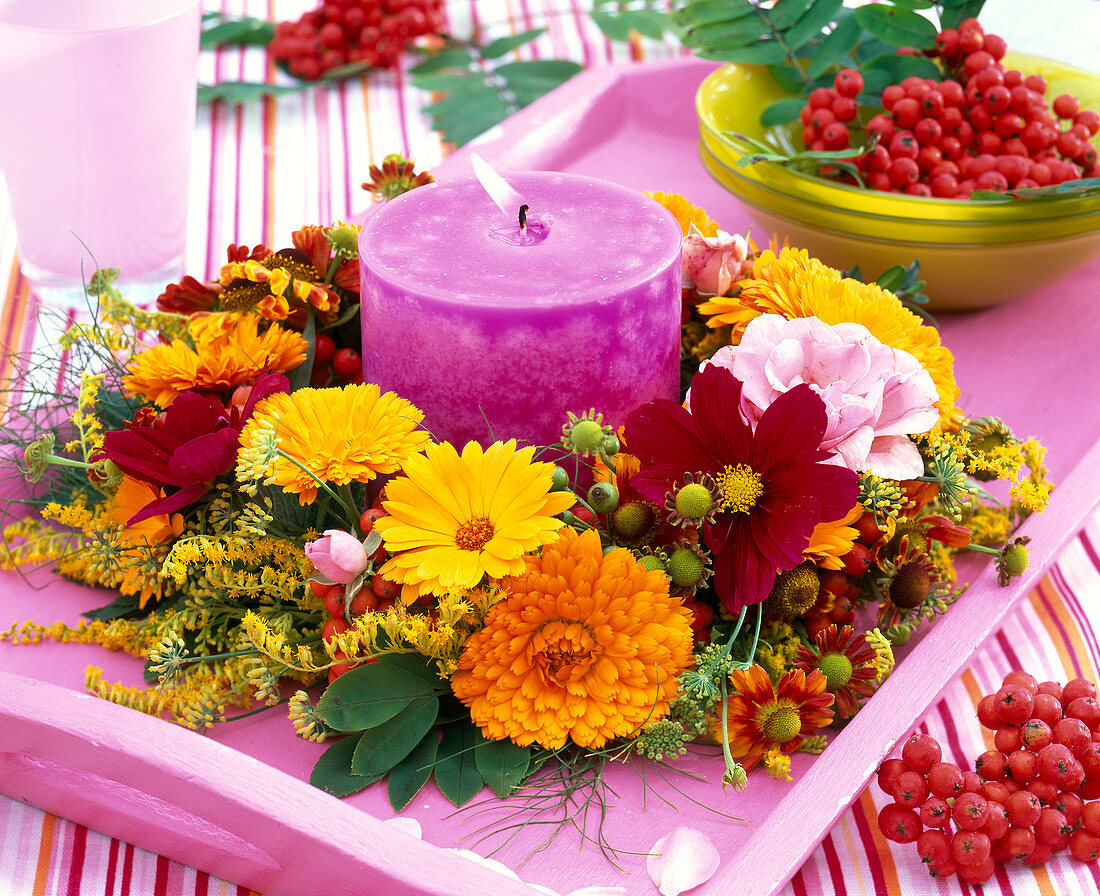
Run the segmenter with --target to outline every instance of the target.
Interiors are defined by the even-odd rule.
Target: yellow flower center
[[[784,744],[797,736],[801,728],[801,720],[798,712],[792,707],[788,705],[777,704],[765,710],[760,722],[760,728],[765,739],[776,744]]]
[[[828,690],[833,691],[848,684],[853,674],[853,667],[851,662],[844,654],[834,653],[826,653],[819,658],[818,667],[825,676]]]
[[[493,525],[489,519],[483,517],[469,520],[461,525],[455,535],[456,546],[461,550],[473,552],[481,552],[489,541],[493,538],[495,531]]]
[[[545,684],[563,685],[583,678],[597,658],[597,645],[591,634],[582,623],[556,619],[543,624],[532,636],[528,645],[528,654],[532,664],[538,671]]]
[[[761,476],[746,464],[735,465],[728,465],[715,478],[720,490],[722,508],[732,512],[750,512],[764,492]]]

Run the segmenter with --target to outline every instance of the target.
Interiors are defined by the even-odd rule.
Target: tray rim
[[[271,896],[362,892],[362,873],[381,870],[411,894],[440,892],[429,880],[421,880],[399,861],[369,865],[362,856],[335,849],[330,836],[333,815],[390,837],[419,857],[423,848],[437,869],[455,868],[454,877],[506,894],[531,894],[539,891],[463,859],[460,866],[449,865],[459,857],[427,842],[407,844],[387,824],[241,752],[177,727],[68,689],[0,672],[0,752],[0,760],[17,752],[18,741],[39,745],[34,757],[66,765],[70,758],[52,751],[45,731],[59,736],[71,731],[73,710],[85,715],[90,700],[95,704],[86,725],[80,729],[90,744],[116,744],[103,754],[123,758],[127,749],[148,750],[151,742],[201,763],[187,766],[193,773],[180,779],[156,764],[141,767],[165,776],[152,782],[125,779],[118,783],[169,801],[178,795],[173,787],[224,779],[227,790],[209,797],[223,800],[232,817],[221,827],[246,840],[258,833],[249,808],[271,811],[272,835],[289,830],[297,839],[295,853],[309,846],[309,874],[287,877],[305,866],[291,862],[276,881],[255,868],[233,879]],[[853,749],[827,751],[794,785],[745,844],[726,859],[706,891],[733,884],[753,896],[773,893],[789,879],[861,791],[879,762],[969,658],[969,651],[935,667],[936,675],[909,682],[901,666],[881,690],[888,695],[916,685],[931,696],[928,703],[900,713],[909,723],[899,733],[886,737],[871,712],[862,714],[835,739]],[[559,145],[585,126],[585,116],[629,80],[676,72],[707,74],[716,64],[688,58],[654,63],[609,65],[583,72],[469,146],[453,154],[435,171],[449,177],[466,172],[472,151],[503,168],[524,166],[524,159],[547,149],[537,138],[548,128]],[[1066,541],[1074,537],[1100,499],[1100,445],[1090,448],[1062,480],[1060,492],[1072,496],[1029,521],[1023,532],[1044,543],[1044,556],[1008,589],[996,586],[991,566],[972,584],[971,594],[983,597],[991,612],[972,633],[984,639],[1035,584]],[[776,852],[773,828],[793,810],[816,826],[814,835],[799,848]],[[203,854],[204,842],[192,840],[153,850],[216,874],[225,860],[214,853]],[[34,775],[28,774],[22,791],[11,775],[0,775],[0,792],[37,802],[43,809],[65,815],[57,794],[35,789]],[[274,814],[284,809],[268,794],[291,792],[310,807],[301,819]],[[119,775],[116,764],[99,762],[91,749],[74,771],[110,777]],[[946,632],[937,638],[935,629],[915,649],[932,655],[945,648]],[[142,846],[133,829],[108,829],[95,817],[90,826]],[[241,785],[247,776],[227,770],[246,767],[260,775],[267,786]],[[29,681],[40,699],[28,702],[8,698]],[[835,798],[834,809],[807,813],[797,807],[827,806]],[[448,877],[448,891],[463,896],[474,889],[458,889]],[[13,711],[18,705],[26,710],[26,717]],[[790,847],[789,830],[783,840]]]

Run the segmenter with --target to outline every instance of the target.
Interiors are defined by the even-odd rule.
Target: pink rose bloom
[[[369,558],[361,541],[351,534],[341,530],[325,530],[323,537],[305,545],[305,554],[320,573],[336,584],[349,584],[367,568]]]
[[[748,247],[744,237],[719,230],[716,237],[705,237],[693,229],[684,239],[682,247],[683,274],[700,292],[718,296],[725,295],[734,283],[751,271],[752,263],[747,259]]]
[[[924,474],[924,464],[916,446],[907,436],[926,432],[937,423],[937,391],[930,375],[912,354],[883,344],[859,323],[842,323],[830,326],[815,317],[787,319],[777,315],[761,315],[749,323],[739,346],[722,347],[710,362],[729,369],[743,384],[741,409],[753,425],[776,397],[805,382],[824,400],[829,422],[821,449],[837,452],[830,461],[857,472],[869,470],[882,477],[903,480]]]

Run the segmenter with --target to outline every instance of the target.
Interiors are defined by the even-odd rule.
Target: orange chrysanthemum
[[[454,693],[469,707],[472,718],[487,738],[558,749],[570,740],[583,747],[599,748],[612,739],[637,734],[645,724],[664,717],[676,692],[678,676],[693,662],[691,616],[680,600],[669,596],[666,575],[645,569],[627,549],[616,549],[605,556],[597,533],[564,529],[558,540],[544,548],[541,557],[528,557],[526,573],[506,582],[507,596],[489,611],[483,628],[468,639],[452,682]]]
[[[704,237],[713,237],[717,235],[718,225],[703,209],[696,207],[679,194],[650,191],[646,191],[646,195],[655,200],[673,214],[681,228],[682,235],[686,237],[692,224]]]
[[[284,492],[297,494],[302,505],[315,501],[319,480],[340,486],[355,482],[368,482],[378,476],[393,473],[430,442],[430,435],[419,426],[424,414],[410,402],[391,392],[382,393],[377,384],[353,384],[338,388],[302,388],[290,393],[275,393],[259,403],[241,432],[238,467],[249,454],[263,451],[263,445],[273,437],[284,456],[279,456],[267,481],[282,487]]]
[[[731,673],[730,680],[736,693],[729,701],[727,712],[727,736],[731,753],[736,757],[743,757],[741,765],[750,770],[770,751],[776,749],[788,754],[798,748],[806,736],[831,722],[833,696],[825,691],[827,678],[819,671],[814,669],[809,675],[798,669],[786,672],[774,688],[766,671],[758,664],[743,671],[737,670]]]
[[[143,561],[163,560],[168,551],[167,542],[182,535],[184,525],[182,513],[156,514],[131,525],[126,523],[149,504],[163,497],[163,491],[152,484],[124,475],[106,511],[106,516],[122,527],[121,540],[126,561],[120,564],[122,576],[117,586],[123,595],[139,594],[139,608],[144,608],[151,599],[159,601],[165,582],[158,576],[143,575]]]
[[[764,251],[755,260],[751,276],[740,281],[734,295],[714,298],[698,307],[700,312],[710,316],[708,326],[732,325],[732,343],[737,344],[749,321],[764,313],[778,314],[786,318],[815,317],[830,325],[846,322],[863,324],[881,343],[911,353],[931,375],[938,393],[939,428],[946,430],[958,429],[960,413],[955,406],[960,394],[953,372],[953,355],[942,345],[936,328],[925,325],[919,316],[905,308],[896,296],[875,284],[866,284],[843,275],[802,250],[784,247],[778,254],[771,250]]]
[[[258,318],[253,315],[215,314],[191,319],[188,326],[192,344],[182,340],[156,345],[136,355],[122,384],[130,394],[142,396],[161,407],[168,407],[183,391],[194,390],[228,393],[237,386],[251,384],[265,368],[270,372],[282,373],[292,369],[304,361],[308,344],[300,334],[273,324],[260,333]]]

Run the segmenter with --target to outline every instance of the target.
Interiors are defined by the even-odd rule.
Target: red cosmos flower
[[[148,504],[126,522],[129,527],[156,514],[169,514],[195,503],[212,489],[214,480],[230,471],[235,464],[241,429],[260,400],[275,392],[289,392],[289,382],[284,375],[263,374],[256,382],[242,410],[235,407],[228,409],[218,400],[195,391],[182,392],[162,415],[149,423],[128,422],[125,429],[105,433],[103,450],[93,460],[108,458],[126,474],[165,489],[169,494]]]
[[[704,526],[703,539],[714,555],[715,590],[726,607],[735,613],[766,598],[778,573],[798,566],[816,524],[843,518],[858,498],[858,476],[852,471],[822,462],[833,455],[820,449],[827,423],[825,405],[808,385],[800,385],[778,397],[761,417],[754,432],[739,411],[742,385],[728,370],[710,364],[696,375],[692,387],[690,412],[670,400],[658,399],[634,411],[627,420],[625,438],[643,467],[632,479],[633,487],[661,507],[666,493],[682,482],[685,473],[706,473],[716,480],[722,495],[714,523]]]

